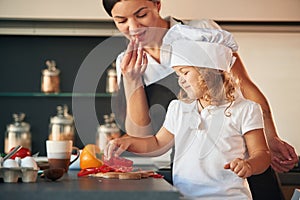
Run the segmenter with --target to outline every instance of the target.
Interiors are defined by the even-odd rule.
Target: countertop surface
[[[282,185],[300,185],[300,172],[290,172],[286,173],[278,173],[280,181]]]
[[[112,200],[116,199],[141,200],[139,199],[148,200],[158,199],[169,200],[174,200],[179,199],[179,191],[162,178],[148,178],[137,180],[129,180],[107,179],[92,177],[77,177],[78,170],[69,170],[68,174],[66,174],[60,179],[54,182],[40,177],[39,176],[36,183],[23,183],[20,181],[17,183],[0,183],[0,199],[16,199],[45,200],[49,199],[53,200],[66,199],[78,200],[89,199],[87,200],[99,199],[103,200],[107,199]]]

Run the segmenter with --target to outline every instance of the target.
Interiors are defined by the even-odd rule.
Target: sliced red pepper
[[[86,176],[90,174],[95,174],[101,172],[103,173],[110,172],[116,171],[114,169],[106,165],[103,165],[100,167],[86,168],[81,170],[81,171],[78,172],[77,176],[79,177]]]
[[[157,178],[164,178],[164,176],[160,174],[151,174],[150,177]]]
[[[114,168],[111,167],[104,164],[104,166],[103,164],[100,168],[99,166],[100,172],[104,173],[109,172],[114,172],[115,171]]]
[[[82,169],[82,170],[78,172],[77,176],[80,177],[85,176],[90,174],[99,173],[97,171],[99,170],[96,168],[85,168],[87,169]]]

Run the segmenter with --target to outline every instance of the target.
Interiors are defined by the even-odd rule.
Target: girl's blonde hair
[[[214,69],[199,67],[194,67],[199,73],[199,88],[203,92],[202,98],[206,101],[213,105],[221,105],[230,102],[229,106],[224,110],[225,115],[229,117],[231,113],[227,111],[235,99],[235,92],[238,85],[238,81],[234,79],[230,73],[225,71]],[[181,89],[177,98],[188,103],[189,103],[195,100],[189,98],[186,92],[182,89]]]

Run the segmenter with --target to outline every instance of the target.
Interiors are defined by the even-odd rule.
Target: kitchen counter
[[[295,190],[295,189],[300,188],[300,172],[298,169],[297,171],[293,171],[285,173],[278,173],[279,181],[280,179],[281,187],[282,191],[285,198],[286,199],[291,199]]]
[[[290,172],[286,173],[278,173],[280,181],[282,185],[300,185],[300,172]]]
[[[77,177],[78,170],[69,170],[68,174],[66,174],[60,179],[54,182],[38,177],[37,182],[35,183],[24,183],[20,182],[16,183],[0,183],[1,192],[0,193],[0,199],[16,199],[45,200],[51,199],[60,200],[72,199],[73,200],[82,200],[86,199],[91,200],[95,199],[108,200],[141,200],[139,199],[148,200],[158,199],[167,200],[178,200],[180,195],[177,189],[161,178],[149,178],[138,180],[129,180],[107,179],[92,177]]]

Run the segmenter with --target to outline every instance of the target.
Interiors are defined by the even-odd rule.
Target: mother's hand
[[[286,142],[281,140],[279,137],[275,137],[270,141],[268,141],[269,147],[271,151],[272,158],[271,163],[272,168],[277,172],[287,172],[291,169],[296,165],[298,161],[298,157],[296,153],[294,148]]]
[[[134,40],[131,40],[127,47],[127,49],[121,63],[121,69],[123,77],[128,81],[135,81],[139,80],[139,81],[143,80],[141,78],[146,69],[148,62],[146,54],[142,47],[141,43],[136,39],[132,39]]]

